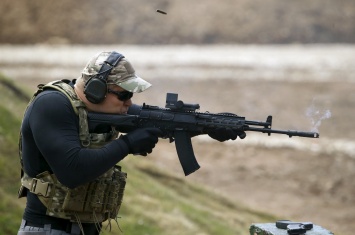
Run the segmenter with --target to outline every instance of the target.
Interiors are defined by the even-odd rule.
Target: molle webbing
[[[40,174],[35,178],[28,177],[26,173],[21,180],[22,186],[28,188],[30,192],[36,194],[44,205],[47,207],[47,213],[48,215],[60,218],[68,219],[74,222],[89,223],[95,223],[102,222],[108,219],[116,219],[119,210],[122,203],[125,186],[126,182],[127,174],[121,171],[120,166],[116,166],[95,180],[80,186],[73,189],[69,189],[60,183],[54,175],[47,172]]]

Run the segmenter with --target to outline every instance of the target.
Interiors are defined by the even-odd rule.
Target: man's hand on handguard
[[[238,138],[236,137],[243,139],[246,137],[246,133],[243,131],[235,131],[230,128],[219,127],[221,128],[212,129],[207,132],[208,135],[212,138],[221,142],[228,140],[234,140]]]
[[[151,153],[153,149],[158,141],[158,137],[161,137],[163,133],[160,129],[156,128],[140,128],[142,129],[137,129],[125,135],[120,137],[122,139],[125,141],[129,149],[129,153],[142,155],[145,156],[150,153]]]

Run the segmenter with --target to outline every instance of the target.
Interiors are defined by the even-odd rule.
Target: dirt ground
[[[212,81],[199,82],[191,84],[191,88],[184,92],[187,101],[201,100],[200,106],[208,106],[208,110],[236,112],[240,110],[239,114],[247,113],[251,116],[250,120],[264,120],[264,118],[251,118],[260,115],[274,114],[274,129],[285,129],[298,127],[298,130],[310,131],[308,121],[302,119],[301,106],[305,107],[307,103],[317,89],[340,91],[332,94],[332,104],[328,104],[332,111],[333,117],[326,121],[319,127],[320,139],[311,139],[273,135],[269,137],[265,134],[248,132],[246,139],[221,143],[205,138],[194,138],[193,143],[196,156],[201,166],[199,170],[186,178],[187,181],[196,181],[232,199],[258,210],[274,213],[282,219],[287,219],[299,221],[310,221],[332,231],[337,234],[352,234],[355,228],[355,161],[354,155],[346,151],[347,146],[344,141],[340,148],[333,147],[335,140],[351,138],[354,134],[350,121],[342,124],[336,120],[345,120],[347,115],[354,117],[353,109],[345,105],[354,89],[352,84],[331,83],[321,84],[306,83],[302,84],[282,83],[273,84],[261,82],[215,82],[211,85]],[[159,143],[151,158],[161,167],[184,176],[175,151],[175,146],[166,140]],[[255,97],[248,101],[245,97],[249,93],[261,94],[265,99]],[[234,86],[237,96],[231,94]],[[179,85],[169,83],[169,87],[175,87]],[[250,112],[250,108],[256,109]],[[336,127],[331,127],[336,123]]]
[[[163,79],[168,73],[155,78],[149,74],[152,64],[136,66],[154,86],[145,92],[134,96],[134,102],[140,104],[145,103],[164,107],[166,91],[178,93],[180,99],[187,103],[200,103],[201,112],[230,112],[245,116],[249,120],[264,121],[268,115],[273,115],[273,128],[309,131],[316,130],[320,133],[320,139],[313,139],[275,135],[270,136],[260,133],[247,133],[246,139],[220,143],[206,138],[194,137],[193,147],[201,168],[190,176],[185,177],[179,163],[174,145],[165,140],[161,140],[152,154],[145,160],[154,161],[156,165],[179,175],[187,181],[197,182],[249,207],[278,215],[282,219],[301,221],[310,221],[332,231],[337,234],[350,235],[355,231],[355,146],[354,109],[355,103],[354,70],[349,67],[349,71],[337,67],[331,68],[335,75],[322,81],[321,72],[333,56],[319,64],[321,69],[313,72],[320,75],[316,78],[310,77],[308,69],[300,71],[288,70],[284,79],[268,80],[259,78],[256,72],[251,79],[242,79],[240,75],[248,71],[259,71],[252,67],[229,68],[240,79],[219,79],[212,76],[202,79],[195,79],[189,67],[192,63],[180,65],[180,68],[170,67],[165,70],[179,70],[184,77],[180,79]],[[15,72],[28,66],[5,61],[1,63],[2,69],[24,85],[34,89],[35,85],[44,82],[43,75],[51,65],[35,63],[36,70],[17,76]],[[68,70],[79,71],[81,64],[70,66],[70,60],[58,68],[54,68],[62,73]],[[211,71],[222,67],[210,68],[201,63],[197,71]],[[308,79],[288,81],[288,75],[295,75],[303,78],[307,75]],[[251,60],[251,66],[261,60],[259,55],[255,54],[256,61]],[[328,110],[332,116],[321,120]],[[311,110],[313,114],[313,123],[307,115]],[[136,56],[138,60],[147,61],[146,57]],[[326,51],[321,57],[327,56]],[[169,57],[161,56],[163,60]],[[132,53],[130,58],[137,54]],[[19,54],[16,58],[22,58]],[[233,57],[233,61],[239,59]],[[268,70],[262,66],[262,70]]]
[[[337,234],[351,234],[354,228],[354,185],[353,181],[355,164],[353,159],[343,156],[339,156],[335,159],[329,155],[310,154],[303,151],[296,151],[291,149],[250,146],[242,146],[237,143],[229,145],[207,142],[195,142],[194,147],[201,169],[186,178],[187,181],[196,181],[230,198],[251,208],[266,212],[270,212],[276,215],[281,219],[287,219],[295,221],[309,221],[328,229]],[[161,167],[183,175],[173,146],[165,143],[156,147],[162,151],[155,151],[153,160]]]

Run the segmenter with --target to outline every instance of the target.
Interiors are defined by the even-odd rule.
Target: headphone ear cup
[[[105,99],[107,91],[107,84],[102,79],[96,78],[94,77],[87,82],[85,86],[84,93],[86,96],[87,100],[91,102],[91,103],[98,104],[102,102]]]
[[[107,80],[108,76],[111,71],[118,63],[124,56],[121,54],[116,52],[112,52],[107,58],[104,62],[97,74],[89,79],[85,84],[84,89],[84,93],[88,101],[92,103],[97,104],[101,103],[105,98],[107,93]]]

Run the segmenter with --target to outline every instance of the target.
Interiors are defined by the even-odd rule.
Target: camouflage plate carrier
[[[45,171],[34,178],[29,177],[22,169],[21,176],[21,187],[19,191],[19,197],[26,197],[26,188],[32,193],[36,194],[47,209],[46,215],[66,219],[79,223],[97,223],[113,219],[117,222],[117,217],[122,201],[126,182],[127,174],[121,171],[120,166],[115,166],[104,174],[93,181],[85,184],[73,189],[68,188],[59,182],[55,175]],[[76,114],[79,116],[79,135],[83,147],[93,148],[97,148],[102,146],[114,139],[119,135],[114,128],[108,133],[99,134],[89,133],[87,115],[84,103],[76,95],[73,88],[69,85],[67,80],[51,82],[45,85],[42,84],[38,86],[38,90],[31,99],[30,104],[38,94],[46,89],[54,89],[59,91],[66,95],[70,101]],[[22,166],[22,157],[21,134],[19,144],[21,164]]]

